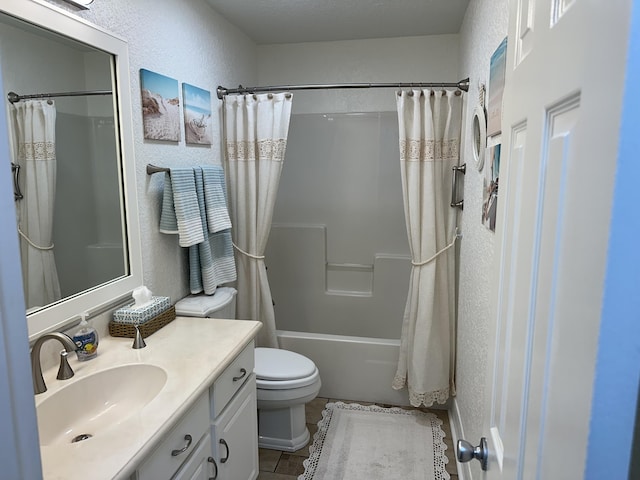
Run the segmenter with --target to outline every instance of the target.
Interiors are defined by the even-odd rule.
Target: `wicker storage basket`
[[[143,338],[146,338],[154,333],[175,319],[176,317],[175,307],[172,305],[169,309],[163,312],[152,319],[138,326]],[[120,323],[113,321],[109,321],[109,332],[111,336],[133,338],[135,337],[135,326],[131,324]]]

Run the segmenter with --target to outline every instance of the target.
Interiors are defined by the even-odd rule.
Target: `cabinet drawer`
[[[138,480],[155,480],[171,477],[189,456],[208,429],[209,419],[208,393],[205,392],[175,426],[164,438],[156,449],[150,455],[138,469]],[[191,441],[185,439],[186,435],[191,436]],[[177,452],[184,449],[185,450],[177,454]]]
[[[211,389],[211,418],[214,419],[219,415],[233,396],[242,386],[252,373],[254,366],[254,343],[250,342],[244,349],[224,371],[215,381]]]

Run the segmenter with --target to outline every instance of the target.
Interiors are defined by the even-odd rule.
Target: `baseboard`
[[[449,412],[450,425],[454,449],[459,439],[464,439],[464,433],[459,409],[458,407],[457,398],[453,398]],[[473,480],[470,465],[469,463],[461,463],[457,461],[455,451],[451,456],[456,462],[459,480]]]

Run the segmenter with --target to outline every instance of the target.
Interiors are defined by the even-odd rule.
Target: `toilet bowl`
[[[310,434],[306,426],[305,405],[317,396],[321,386],[320,376],[317,368],[311,360],[297,353],[285,350],[259,347],[255,349],[255,369],[257,389],[259,447],[263,448],[288,451],[297,451],[309,442]]]
[[[305,446],[309,442],[310,434],[306,426],[305,404],[312,400],[318,395],[321,385],[320,375],[313,361],[297,353],[280,349],[257,347],[255,351],[255,371],[257,388],[258,424],[258,447],[293,452]],[[191,295],[177,302],[175,306],[177,315],[207,318],[235,318],[235,299],[237,291],[229,287],[219,287],[213,295]]]

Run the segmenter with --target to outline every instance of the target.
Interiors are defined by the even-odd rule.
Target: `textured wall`
[[[458,34],[396,38],[269,45],[259,46],[258,74],[260,85],[322,83],[425,82],[456,82],[458,65]],[[358,90],[335,90],[294,92],[293,113],[324,113],[396,111],[395,98],[392,94],[393,89]]]
[[[467,140],[464,144],[461,163],[467,163],[468,167],[464,182],[464,210],[461,221],[463,236],[460,251],[457,362],[457,402],[466,439],[477,443],[480,437],[489,433],[482,430],[485,388],[490,388],[485,382],[487,350],[492,345],[488,335],[488,327],[495,319],[492,309],[492,297],[495,287],[489,284],[494,262],[495,234],[481,224],[483,177],[474,166],[471,142]],[[466,106],[466,131],[470,133],[473,111],[478,102],[478,82],[488,84],[490,57],[507,33],[508,21],[508,0],[472,0],[467,10],[460,34],[460,78],[470,77],[471,83]]]
[[[128,42],[131,84],[139,215],[142,233],[144,281],[154,293],[169,296],[175,301],[188,293],[185,251],[177,246],[177,237],[162,235],[158,232],[159,207],[163,183],[163,175],[148,176],[145,171],[146,163],[169,166],[221,163],[220,136],[220,102],[215,95],[217,85],[255,84],[257,76],[255,64],[256,47],[250,39],[216,13],[202,0],[163,0],[160,5],[155,0],[96,0],[88,11],[80,11],[59,0],[50,2],[122,37]],[[185,145],[183,130],[181,143],[164,142],[144,140],[141,114],[139,68],[145,68],[210,91],[212,95],[213,137],[212,147]]]

